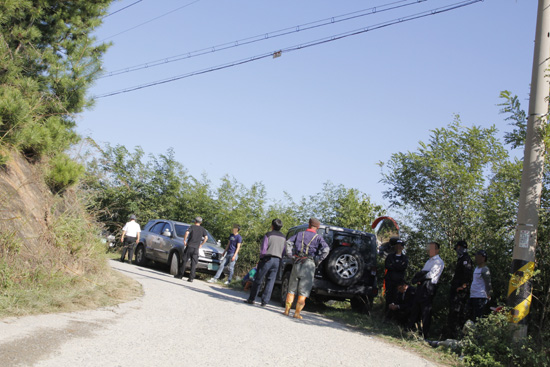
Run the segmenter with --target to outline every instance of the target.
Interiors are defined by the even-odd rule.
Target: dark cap
[[[202,217],[198,216],[194,219],[195,224],[196,223],[202,223],[203,220]]]
[[[487,252],[484,250],[478,250],[476,253],[476,255],[480,255],[484,257],[486,262],[487,260]]]
[[[405,241],[398,237],[391,237],[389,243],[390,241],[390,245],[393,246],[398,244],[404,247],[405,245]]]
[[[310,218],[309,221],[309,225],[310,227],[314,227],[319,228],[321,224],[319,220],[315,218]]]
[[[135,220],[136,219],[136,215],[132,214],[133,215],[130,215],[129,219],[131,220]]]
[[[463,240],[459,240],[461,241],[457,241],[454,248],[456,250],[458,246],[465,248],[469,247],[468,246],[467,242]]]

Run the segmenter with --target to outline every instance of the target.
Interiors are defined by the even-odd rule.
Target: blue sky
[[[379,161],[388,162],[392,153],[416,150],[419,141],[428,141],[431,130],[446,126],[459,114],[464,125],[496,126],[501,132],[509,129],[498,107],[500,91],[507,89],[518,95],[527,109],[532,64],[537,0],[486,0],[459,9],[393,25],[336,41],[237,66],[135,91],[97,99],[95,107],[77,118],[78,132],[100,144],[123,145],[130,149],[140,145],[147,154],[161,155],[172,146],[178,159],[195,178],[205,172],[216,188],[222,175],[228,174],[247,186],[257,182],[263,182],[271,199],[279,200],[286,191],[296,200],[320,191],[324,182],[329,181],[365,192],[378,204],[384,204]],[[106,73],[211,47],[304,24],[375,7],[377,11],[370,15],[233,48],[141,70],[98,79],[89,94],[99,95],[244,59],[350,31],[395,20],[459,2],[455,0],[400,1],[334,0],[299,1],[205,0],[144,0],[106,18],[96,33],[97,38],[113,42],[103,61]],[[111,13],[137,0],[114,1],[110,9]],[[414,4],[395,10],[381,12],[389,2],[395,5]],[[171,11],[168,15],[151,20]]]

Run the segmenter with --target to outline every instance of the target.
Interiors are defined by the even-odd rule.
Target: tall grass
[[[100,230],[98,225],[87,211],[85,193],[77,189],[71,189],[52,199],[49,212],[46,216],[44,229],[38,238],[26,237],[23,229],[32,224],[30,219],[18,216],[0,221],[0,317],[75,310],[105,306],[134,297],[141,292],[140,285],[111,270],[107,263],[104,246],[99,237]]]

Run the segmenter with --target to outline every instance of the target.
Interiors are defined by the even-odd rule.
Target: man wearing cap
[[[189,274],[188,282],[194,282],[196,266],[198,265],[199,250],[204,244],[208,238],[206,230],[201,225],[203,219],[199,216],[194,219],[194,225],[190,226],[185,233],[184,240],[185,249],[182,263],[179,272],[174,277],[182,279],[188,260],[191,259],[190,276]]]
[[[265,306],[270,300],[276,277],[279,267],[281,259],[285,250],[285,236],[280,231],[283,225],[281,219],[273,219],[271,226],[271,231],[266,233],[260,246],[260,259],[257,268],[257,273],[254,279],[249,298],[245,302],[249,304],[253,304],[264,278],[267,278],[265,287],[261,299],[261,306]]]
[[[134,247],[134,245],[139,242],[141,229],[139,224],[136,221],[136,217],[133,213],[129,218],[130,220],[125,225],[122,230],[121,241],[123,245],[122,253],[120,261],[124,263],[125,256],[128,251],[128,263],[132,262]]]
[[[472,260],[468,253],[467,248],[468,246],[466,241],[460,240],[455,245],[455,250],[458,257],[453,278],[452,277],[450,292],[448,322],[448,332],[450,338],[456,339],[466,320],[466,307],[468,302],[470,285],[472,281],[472,275],[473,265]]]
[[[470,291],[470,304],[474,320],[484,316],[487,314],[487,306],[492,294],[492,289],[490,271],[486,264],[487,260],[487,252],[484,250],[477,251],[475,256],[476,266],[473,273],[473,278]]]
[[[296,293],[298,293],[298,298],[295,312],[293,317],[297,319],[302,319],[300,312],[304,308],[306,298],[309,297],[313,284],[313,280],[316,267],[328,256],[330,249],[322,235],[316,234],[321,224],[316,218],[310,218],[308,230],[297,233],[286,241],[286,255],[293,259],[293,265],[290,277],[288,292],[285,304],[285,309],[284,314],[288,316],[292,304]]]
[[[422,333],[425,340],[427,338],[431,324],[431,319],[432,303],[437,290],[437,285],[444,268],[444,263],[439,254],[440,244],[436,242],[429,242],[427,248],[429,258],[422,270],[415,275],[411,283],[418,285],[413,306],[409,318],[407,326],[411,330],[418,321],[422,320]]]
[[[385,264],[386,274],[385,272],[386,312],[387,312],[390,304],[395,303],[397,295],[397,287],[405,278],[405,273],[408,266],[408,258],[403,252],[405,242],[398,237],[392,237],[390,240],[390,244],[394,251],[386,257]]]

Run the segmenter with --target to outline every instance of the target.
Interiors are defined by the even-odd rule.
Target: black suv
[[[321,300],[350,300],[352,309],[359,312],[368,313],[372,304],[373,299],[378,293],[376,276],[377,250],[376,235],[360,231],[328,225],[321,224],[317,233],[323,236],[330,248],[330,252],[326,259],[316,268],[311,296]],[[284,257],[277,276],[276,284],[281,284],[281,302],[284,307],[292,266],[292,259]],[[290,229],[286,237],[287,239],[299,232],[307,230],[308,226],[304,224]]]

